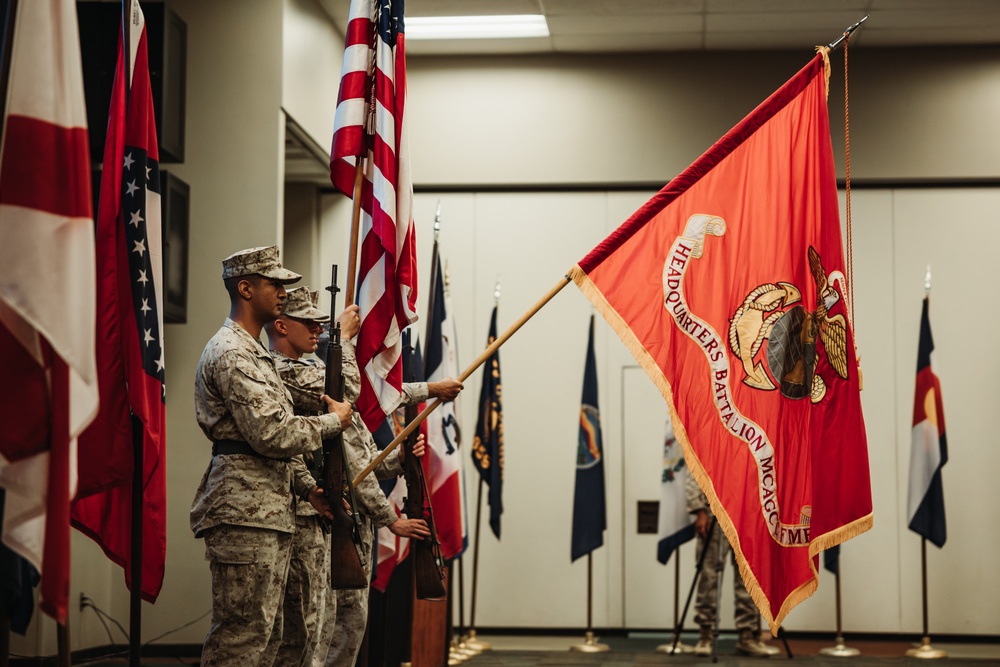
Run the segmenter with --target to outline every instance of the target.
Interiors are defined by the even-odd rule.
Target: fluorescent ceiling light
[[[405,35],[408,40],[508,38],[546,37],[550,35],[544,15],[500,15],[493,16],[409,17],[405,19]]]

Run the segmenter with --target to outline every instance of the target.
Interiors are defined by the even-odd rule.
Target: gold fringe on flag
[[[773,636],[777,636],[778,629],[790,610],[814,593],[818,585],[818,571],[811,559],[822,552],[872,528],[873,518],[870,514],[831,532],[811,538],[808,548],[813,578],[791,592],[783,602],[777,615],[772,615],[770,603],[745,558],[735,526],[719,499],[712,482],[693,449],[683,424],[678,417],[671,388],[661,369],[622,317],[608,302],[603,294],[577,264],[567,274],[608,323],[660,391],[668,406],[675,437],[682,447],[687,467],[705,494],[717,522],[732,546],[736,562],[747,589]]]

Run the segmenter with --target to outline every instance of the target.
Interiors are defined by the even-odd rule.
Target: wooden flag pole
[[[461,374],[457,379],[462,383],[484,363],[518,330],[570,282],[569,276],[563,276],[554,286],[512,325],[481,353],[479,357],[468,367]],[[413,420],[406,427],[378,456],[355,477],[352,483],[356,486],[369,474],[433,412],[443,402],[439,399],[435,399]]]
[[[361,193],[364,177],[364,158],[358,155],[355,170],[355,178],[353,196],[352,223],[349,250],[347,281],[345,292],[345,308],[355,304],[357,277],[357,262],[361,208]],[[331,317],[336,318],[338,314],[332,312]]]

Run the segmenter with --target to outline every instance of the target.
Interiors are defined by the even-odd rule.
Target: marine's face
[[[300,355],[316,352],[320,335],[322,331],[322,325],[314,321],[292,317],[282,317],[287,332],[285,337],[296,352]]]
[[[287,294],[283,283],[278,280],[259,276],[256,280],[251,282],[252,289],[251,300],[255,310],[265,322],[274,320],[282,314]]]

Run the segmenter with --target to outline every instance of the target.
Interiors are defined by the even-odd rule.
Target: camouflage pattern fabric
[[[195,411],[199,425],[210,441],[231,440],[247,442],[260,456],[238,454],[213,457],[196,493],[191,512],[191,527],[197,537],[211,527],[223,524],[253,526],[292,533],[296,527],[290,486],[302,499],[316,483],[301,460],[280,461],[321,448],[323,438],[334,437],[340,430],[339,418],[333,413],[306,417],[295,415],[291,398],[278,375],[273,358],[257,340],[229,318],[208,344],[196,370]]]
[[[324,662],[325,667],[354,667],[363,641],[368,618],[369,588],[357,590],[334,590],[336,600],[335,619],[335,631]],[[359,552],[366,576],[370,581],[372,568],[373,533],[369,524],[362,531],[362,544]]]
[[[735,626],[738,631],[752,631],[756,633],[759,627],[759,613],[750,596],[739,572],[731,546],[720,527],[716,524],[706,547],[706,540],[700,536],[697,537],[696,559],[700,559],[703,549],[708,548],[698,584],[698,591],[695,608],[695,621],[701,629],[703,634],[711,631],[716,621],[718,596],[718,589],[726,561],[732,561],[734,574]],[[691,514],[703,509],[711,516],[711,511],[706,497],[692,476],[687,475],[685,483],[687,509]]]
[[[273,664],[281,641],[282,615],[281,601],[284,595],[292,538],[291,534],[251,527],[220,525],[205,532],[206,559],[210,562],[213,598],[212,621],[203,647],[201,667],[232,666],[269,666]]]
[[[290,284],[300,280],[302,276],[284,268],[280,261],[279,250],[276,245],[259,247],[237,251],[222,261],[223,270],[222,275],[223,280],[230,278],[246,276],[255,274],[280,281],[285,284]]]
[[[334,598],[329,594],[329,541],[321,523],[323,519],[317,514],[308,517],[300,514],[297,518],[297,528],[292,542],[290,563],[283,605],[283,627],[281,643],[275,665],[309,667],[314,664],[321,635],[327,598]]]

